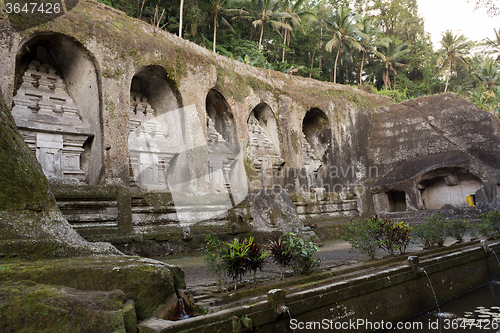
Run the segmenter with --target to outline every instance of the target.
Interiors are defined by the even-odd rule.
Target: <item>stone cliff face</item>
[[[407,210],[438,209],[447,204],[457,207],[466,206],[465,197],[480,191],[478,203],[483,204],[498,202],[498,181],[499,169],[498,152],[500,148],[499,122],[493,115],[480,110],[473,104],[453,94],[447,94],[420,98],[400,104],[376,110],[372,116],[369,145],[371,164],[376,167],[379,174],[372,191],[380,193],[374,195],[384,199],[387,194],[395,205],[398,200],[393,197],[405,191]]]
[[[358,89],[264,70],[221,56],[127,16],[102,4],[87,0],[81,2],[64,15],[37,27],[16,20],[14,29],[5,15],[1,18],[0,64],[1,88],[24,139],[36,154],[44,172],[54,182],[70,184],[72,194],[80,190],[81,194],[68,196],[69,187],[56,190],[64,200],[64,211],[74,226],[85,225],[111,233],[151,233],[167,235],[179,234],[179,227],[191,226],[201,221],[210,221],[241,230],[258,229],[262,221],[253,224],[253,216],[272,216],[273,212],[256,212],[249,192],[276,189],[274,196],[282,190],[293,199],[301,221],[327,221],[374,213],[434,209],[441,205],[465,206],[466,195],[475,195],[483,205],[498,202],[498,156],[498,120],[454,95],[433,96],[397,104]],[[97,194],[89,197],[91,186],[121,186],[131,190],[130,197]],[[79,217],[79,204],[93,200],[101,205],[87,205],[87,216]],[[62,119],[73,125],[71,130],[61,127]],[[160,193],[170,193],[159,202]],[[266,224],[275,225],[271,218]]]
[[[53,196],[50,190],[48,181],[35,157],[23,141],[11,115],[5,104],[0,90],[0,159],[2,167],[0,171],[0,181],[1,185],[0,198],[0,224],[2,231],[0,238],[0,251],[4,256],[11,257],[29,258],[62,257],[78,255],[101,254],[121,254],[109,244],[89,243],[82,238],[70,225],[64,218],[57,207]]]

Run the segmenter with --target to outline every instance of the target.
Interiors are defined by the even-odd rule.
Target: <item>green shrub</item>
[[[276,241],[271,241],[270,246],[271,258],[281,269],[281,279],[283,276],[283,270],[285,267],[292,266],[295,274],[298,275],[301,273],[307,273],[320,266],[321,260],[313,257],[314,253],[318,252],[318,247],[310,240],[305,239],[304,237],[296,233],[288,232]]]
[[[485,226],[485,230],[490,230],[491,234],[499,234],[500,232],[500,209],[496,209],[498,210],[492,210],[486,213],[484,213],[478,216],[483,220],[483,221],[486,225]]]
[[[314,253],[315,253],[319,250],[317,246],[310,240],[305,239],[303,236],[293,233],[289,232],[284,236],[286,244],[287,244],[291,254],[291,262],[293,265],[294,272],[296,275],[300,275],[300,273],[309,273],[314,269],[319,267],[321,263],[321,259],[317,259],[313,257]]]
[[[283,271],[285,267],[289,266],[292,258],[291,250],[286,242],[280,237],[277,241],[271,240],[270,243],[270,247],[271,257],[274,262],[280,267],[280,274],[281,280],[283,277]]]
[[[221,257],[224,263],[227,274],[233,279],[234,283],[234,288],[236,291],[237,283],[237,279],[242,277],[246,273],[248,269],[248,256],[247,256],[250,246],[249,242],[246,239],[240,242],[238,239],[234,239],[233,242],[225,243],[226,247]]]
[[[256,281],[256,274],[257,270],[262,270],[267,258],[270,254],[270,253],[264,250],[261,245],[257,244],[251,236],[249,241],[250,245],[247,254],[247,269],[253,272],[254,284]]]
[[[343,225],[345,232],[343,239],[349,242],[352,248],[360,250],[363,253],[370,257],[370,259],[374,259],[377,249],[381,246],[382,242],[379,236],[382,230],[378,218],[375,216],[368,219],[356,219]]]
[[[462,242],[464,236],[467,231],[471,229],[470,223],[466,221],[458,219],[453,219],[446,222],[446,234],[451,237],[455,239],[459,242]]]
[[[428,218],[426,222],[422,222],[415,225],[413,229],[415,235],[423,241],[425,247],[431,247],[437,245],[444,245],[445,229],[445,221],[442,215],[438,214],[434,214]]]
[[[225,264],[222,259],[223,254],[225,249],[223,241],[216,237],[209,234],[205,237],[204,256],[204,260],[207,264],[207,273],[212,274],[216,276],[218,285],[220,290],[225,290],[227,285],[227,277],[226,273]]]
[[[411,241],[411,232],[412,228],[407,224],[402,221],[398,223],[395,222],[391,219],[378,219],[377,222],[380,226],[380,230],[378,236],[380,243],[379,247],[383,248],[388,252],[390,256],[395,257],[395,251],[399,251],[401,254],[405,253],[407,247]]]
[[[412,240],[411,233],[412,228],[407,224],[403,222],[396,223],[391,219],[381,219],[376,215],[366,219],[356,219],[343,226],[346,233],[344,237],[351,245],[351,247],[359,250],[363,253],[374,259],[377,249],[381,248],[388,252],[391,256],[395,257],[395,252],[398,251],[402,254],[405,253],[407,247]]]
[[[473,228],[472,234],[475,236],[479,236],[479,235],[487,237],[494,235],[495,233],[494,229],[491,223],[483,221],[475,225],[474,230]]]

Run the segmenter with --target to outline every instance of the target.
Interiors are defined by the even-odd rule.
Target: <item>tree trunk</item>
[[[383,75],[383,79],[386,91],[390,86],[390,84],[389,73],[388,68],[384,73]]]
[[[449,78],[451,74],[451,63],[450,61],[448,69],[448,73],[444,92],[445,94],[447,91],[449,80]]]
[[[340,51],[340,46],[339,46],[335,61],[334,70],[333,84],[334,83],[336,83],[336,77],[337,67],[338,59]]]
[[[183,16],[183,8],[184,0],[181,0],[180,5],[180,14],[179,31],[179,37],[183,38],[182,37],[182,32]]]
[[[364,61],[364,57],[365,53],[363,51],[362,53],[362,57],[360,71],[360,79],[359,83],[360,81],[359,85],[362,86],[363,82],[362,84],[362,76]]]
[[[284,32],[284,45],[282,53],[282,63],[284,63],[285,57],[285,53],[287,37],[287,29],[285,29]]]
[[[216,50],[216,39],[217,23],[217,11],[214,16],[214,27],[213,44],[213,51],[215,54]]]
[[[262,22],[261,31],[259,42],[259,50],[262,50],[262,44],[263,32],[264,22]]]

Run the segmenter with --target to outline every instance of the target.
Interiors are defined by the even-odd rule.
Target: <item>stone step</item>
[[[220,299],[216,298],[207,298],[209,299],[205,299],[200,302],[196,302],[196,306],[197,305],[201,308],[209,307],[221,304],[224,302]]]
[[[206,300],[210,298],[211,298],[211,296],[207,294],[202,294],[194,296],[193,297],[195,301],[195,303],[197,303],[201,301]]]

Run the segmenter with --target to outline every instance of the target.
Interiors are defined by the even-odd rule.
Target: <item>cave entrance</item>
[[[407,207],[406,202],[406,195],[405,191],[389,191],[387,192],[386,193],[388,198],[389,206],[389,212],[395,212],[406,211]]]
[[[462,174],[454,173],[452,174],[444,175],[435,177],[421,181],[418,185],[420,196],[424,209],[439,209],[446,205],[451,205],[454,207],[468,207],[471,205],[467,202],[467,198],[469,195],[474,202],[475,200],[475,193],[482,188],[482,183],[480,179],[472,174],[464,173]]]

